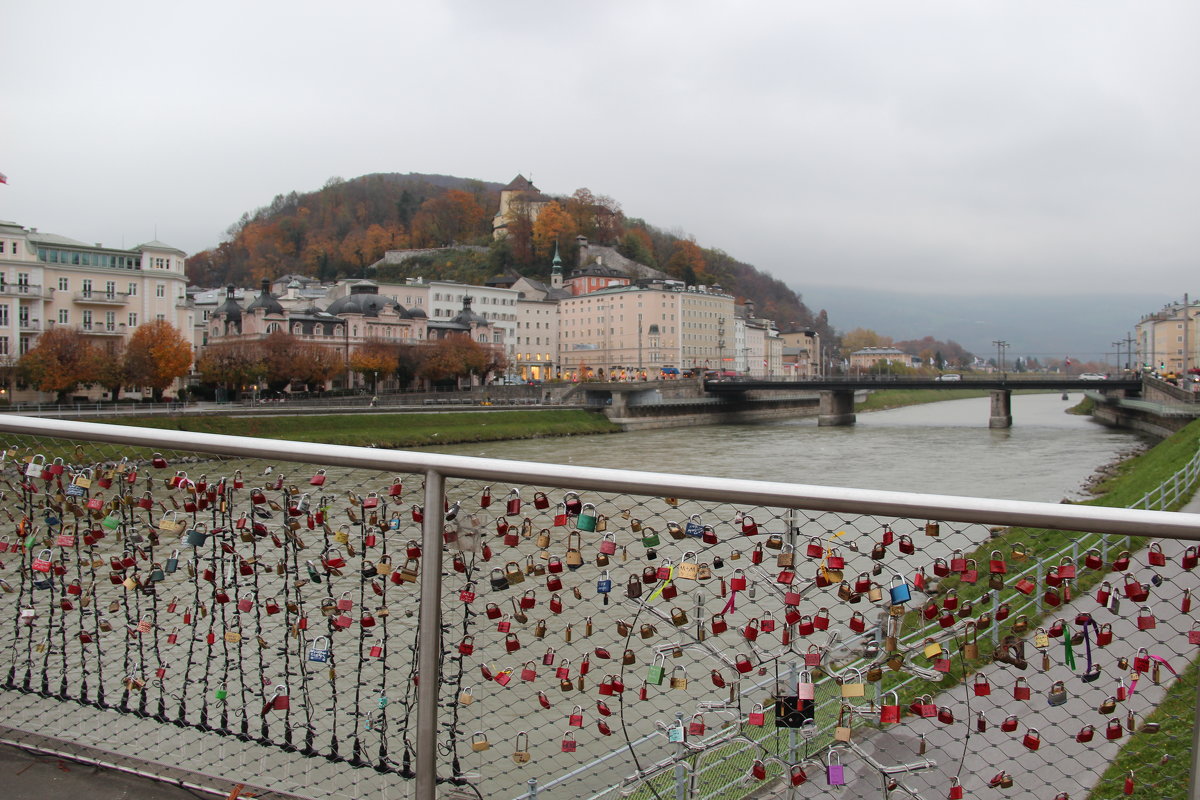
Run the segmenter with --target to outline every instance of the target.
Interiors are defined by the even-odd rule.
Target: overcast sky
[[[972,293],[1158,290],[1174,295],[1190,290],[1200,243],[1200,6],[1192,1],[928,2],[521,2],[123,2],[6,0],[0,66],[5,86],[0,112],[0,219],[107,245],[130,246],[156,237],[191,253],[217,243],[228,225],[281,192],[314,190],[330,177],[382,172],[428,172],[505,182],[522,172],[548,193],[567,194],[582,186],[617,199],[627,212],[753,263],[799,289],[828,285]]]

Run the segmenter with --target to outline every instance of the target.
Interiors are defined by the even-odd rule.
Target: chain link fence
[[[836,490],[790,503],[780,486],[650,474],[519,465],[487,475],[499,462],[154,432],[152,441],[129,429],[28,421],[9,423],[2,472],[0,619],[5,619],[1,673],[9,727],[212,778],[213,789],[233,780],[304,797],[416,797],[419,752],[435,752],[439,797],[668,798],[962,796],[1115,797],[1127,787],[1100,785],[1100,773],[1122,745],[1139,753],[1130,786],[1148,797],[1186,797],[1187,787],[1163,762],[1186,761],[1190,744],[1150,717],[1173,678],[1195,658],[1200,632],[1191,612],[1196,546],[1167,536],[1200,537],[1195,516],[962,500],[963,511],[927,516],[877,510],[903,506],[900,496]],[[436,729],[418,725],[421,644],[438,647]],[[422,577],[438,572],[440,626],[421,630]],[[1101,534],[1009,527],[1035,512]],[[937,498],[907,496],[906,501],[938,510]],[[1162,533],[1158,542],[1113,533]]]

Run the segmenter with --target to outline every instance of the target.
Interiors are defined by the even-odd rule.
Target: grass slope
[[[233,416],[202,416],[152,417],[113,420],[112,423],[141,427],[346,445],[403,448],[446,443],[488,441],[616,432],[621,429],[599,414],[580,410],[514,411],[424,413],[367,413],[327,415],[239,417]]]

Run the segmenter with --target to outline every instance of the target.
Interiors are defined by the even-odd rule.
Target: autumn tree
[[[197,363],[197,370],[205,383],[229,389],[234,389],[257,382],[263,371],[262,354],[256,343],[235,340],[208,346]]]
[[[105,342],[98,349],[102,354],[97,364],[95,374],[95,382],[106,388],[112,401],[118,401],[123,387],[131,382],[126,357],[126,347],[123,339],[113,339]]]
[[[128,344],[126,354],[126,365],[130,382],[152,388],[154,402],[161,402],[164,390],[177,379],[187,374],[192,364],[193,356],[191,344],[172,324],[164,320],[156,320],[137,327]]]
[[[25,383],[41,391],[55,393],[57,402],[66,403],[69,394],[80,386],[97,381],[97,366],[102,354],[79,330],[63,327],[55,327],[42,334],[36,345],[19,359],[18,372]]]
[[[395,372],[398,363],[397,354],[397,345],[377,340],[366,342],[351,354],[349,362],[350,368],[361,375],[365,383],[369,376],[373,379],[371,383],[373,390],[377,392],[377,379],[379,375],[386,377]]]
[[[302,383],[310,388],[317,387],[324,388],[325,384],[345,368],[341,354],[329,348],[310,342],[301,342],[294,352],[292,364],[293,384]]]
[[[706,262],[702,251],[695,242],[685,239],[681,239],[676,242],[673,254],[666,264],[666,271],[682,280],[687,284],[695,285],[703,282],[706,270]]]
[[[476,240],[484,234],[484,224],[487,218],[487,213],[470,193],[459,190],[450,190],[441,195],[426,200],[414,216],[412,222],[412,238],[414,246],[443,246],[462,241]]]
[[[885,347],[893,345],[891,337],[881,335],[872,330],[859,327],[846,333],[842,337],[842,352],[848,354],[869,347]]]
[[[499,369],[503,369],[506,363],[502,353],[475,341],[465,335],[450,335],[427,346],[426,358],[420,368],[419,376],[435,383],[459,380],[474,375],[484,380],[489,372]]]
[[[556,244],[564,248],[574,239],[577,230],[575,220],[554,200],[543,206],[533,226],[533,242],[535,257],[540,260],[549,260],[553,253]]]

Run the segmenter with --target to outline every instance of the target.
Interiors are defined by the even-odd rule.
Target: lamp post
[[[374,374],[374,382],[373,395],[378,396],[378,371],[374,371],[373,376]]]

